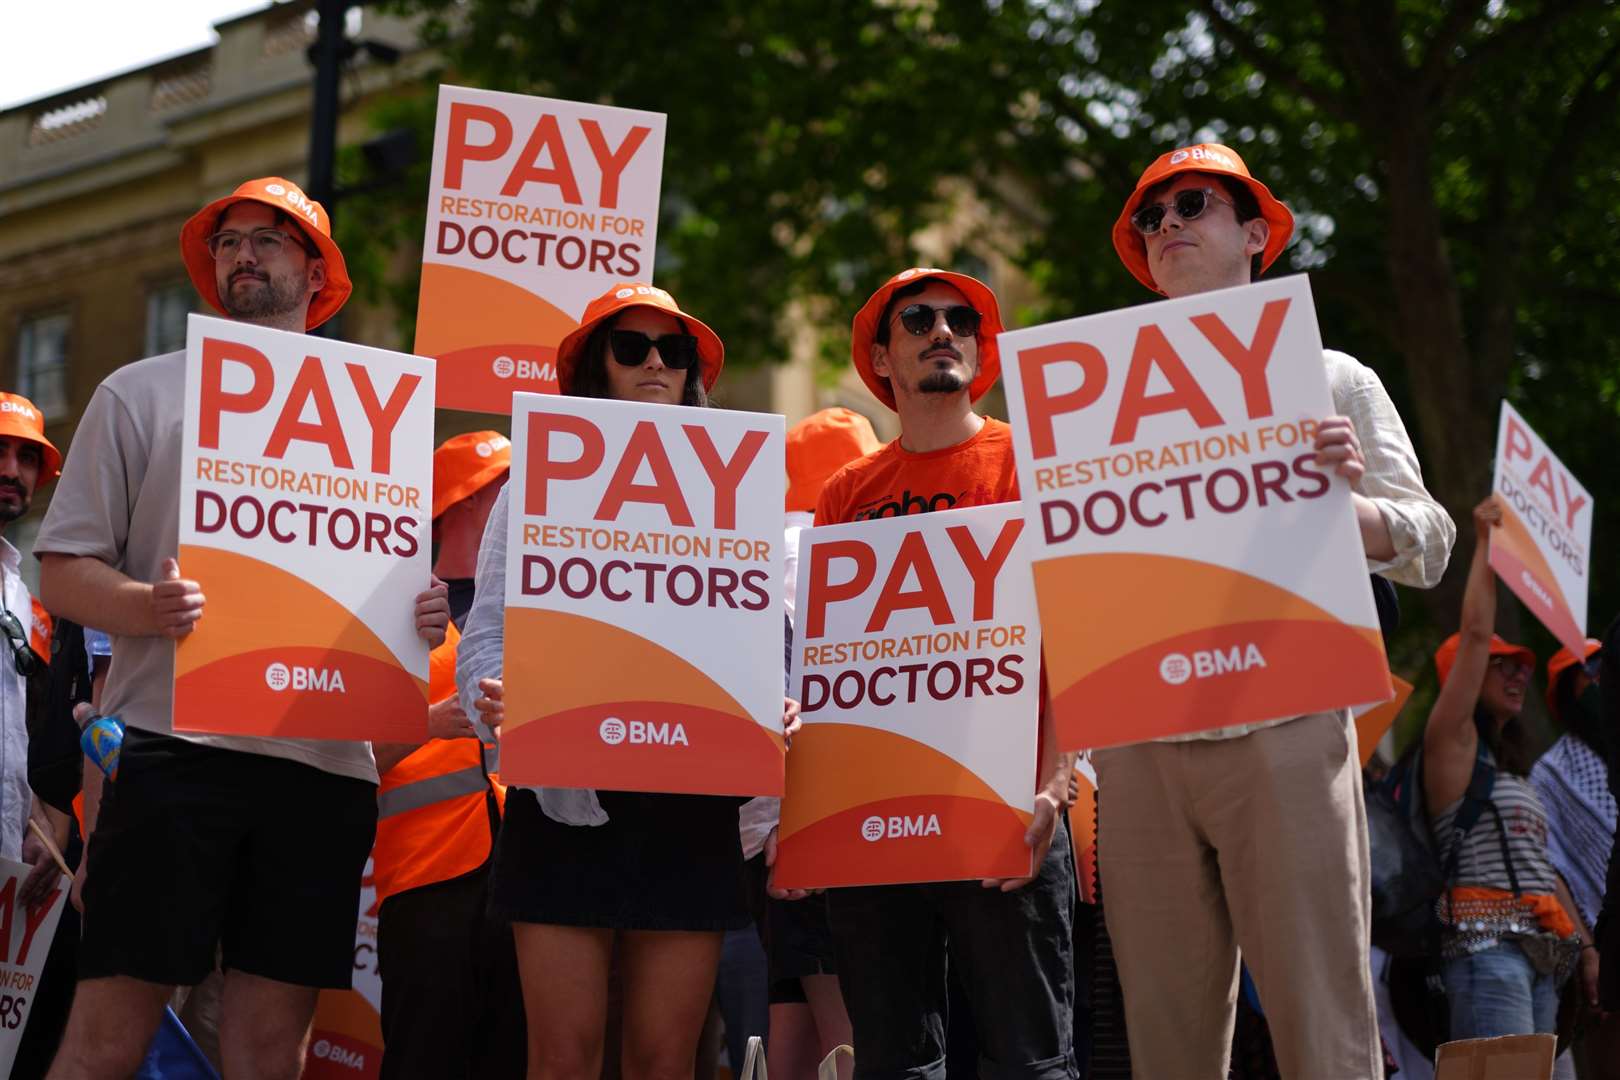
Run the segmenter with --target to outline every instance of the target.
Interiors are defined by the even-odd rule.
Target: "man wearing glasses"
[[[836,962],[852,1025],[858,1066],[862,1077],[944,1077],[947,1011],[946,953],[970,1004],[984,1076],[1049,1080],[1078,1076],[1072,1045],[1075,982],[1071,941],[1075,885],[1068,835],[1057,819],[1067,803],[1072,756],[1058,754],[1050,730],[1044,730],[1034,820],[1026,836],[1038,872],[1030,878],[835,889],[827,893]],[[1003,328],[996,299],[989,287],[967,275],[917,267],[894,276],[870,298],[853,320],[853,363],[870,390],[900,417],[900,438],[836,472],[824,487],[814,516],[818,526],[1010,501],[1019,498],[1009,426],[973,412],[973,405],[996,381],[1001,367],[995,337]]]
[[[99,386],[75,434],[66,468],[35,547],[42,560],[42,593],[48,609],[113,634],[116,659],[103,692],[102,707],[127,725],[117,776],[95,807],[87,790],[81,978],[52,1080],[128,1076],[138,1067],[174,987],[202,982],[220,955],[226,971],[219,1044],[226,1076],[291,1079],[301,1074],[303,1045],[320,987],[349,988],[360,879],[376,828],[378,771],[368,743],[202,735],[171,731],[174,648],[204,614],[205,592],[177,563],[184,353],[172,353],[122,367]],[[236,320],[296,333],[315,328],[338,311],[351,289],[325,210],[283,178],[250,181],[191,217],[181,232],[181,253],[194,285],[211,307]],[[444,640],[449,608],[440,583],[414,598],[417,629],[432,646]]]
[[[1139,1076],[1224,1076],[1233,1032],[1239,949],[1255,979],[1284,1077],[1369,1077],[1383,1074],[1368,955],[1370,923],[1367,832],[1355,735],[1347,709],[1095,752],[1100,804],[1107,806],[1098,848],[1107,924],[1123,984],[1133,1068]],[[1172,298],[1246,284],[1280,255],[1292,231],[1293,217],[1224,145],[1203,144],[1165,153],[1144,173],[1113,229],[1114,246],[1127,267],[1147,287]],[[1431,588],[1444,572],[1456,531],[1449,517],[1425,490],[1411,440],[1376,374],[1345,353],[1323,354],[1337,414],[1320,423],[1316,460],[1349,479],[1369,571],[1411,586]]]

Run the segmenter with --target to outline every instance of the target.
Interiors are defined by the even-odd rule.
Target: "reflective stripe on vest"
[[[484,792],[489,789],[486,774],[481,767],[476,766],[408,783],[378,793],[379,820],[387,818],[451,799]]]

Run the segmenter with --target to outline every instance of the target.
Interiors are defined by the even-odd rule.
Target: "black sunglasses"
[[[1229,206],[1234,204],[1215,193],[1211,188],[1186,189],[1176,193],[1172,198],[1169,207],[1163,204],[1145,205],[1130,216],[1132,225],[1144,236],[1156,234],[1163,224],[1167,209],[1173,208],[1180,219],[1187,221],[1195,220],[1205,212],[1211,199]]]
[[[682,333],[667,334],[654,338],[640,332],[614,329],[608,334],[614,361],[628,367],[639,367],[644,363],[651,349],[656,346],[664,366],[674,370],[687,370],[698,362],[698,341],[694,335]]]
[[[939,308],[924,304],[916,303],[902,308],[898,314],[899,320],[906,331],[914,336],[924,336],[930,332],[936,324],[938,312],[943,311],[947,326],[954,335],[960,337],[969,337],[977,334],[982,320],[981,314],[970,306],[956,305]]]
[[[4,632],[11,649],[17,674],[26,678],[34,674],[40,669],[43,662],[32,648],[17,616],[8,609],[0,607],[0,631]]]

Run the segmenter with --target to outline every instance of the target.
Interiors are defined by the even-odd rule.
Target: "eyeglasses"
[[[26,678],[39,670],[42,662],[30,645],[26,634],[17,616],[8,609],[0,606],[0,631],[4,632],[12,653],[17,674]]]
[[[954,336],[969,337],[976,335],[981,325],[982,315],[970,306],[956,305],[938,308],[929,305],[917,303],[902,308],[898,314],[899,321],[909,334],[920,337],[930,333],[936,324],[937,316],[943,311],[947,327]]]
[[[655,346],[665,367],[675,370],[686,370],[698,362],[698,341],[694,335],[682,333],[666,334],[655,338],[640,332],[625,330],[611,330],[608,337],[615,362],[628,367],[639,367],[644,363],[650,350]]]
[[[250,240],[255,258],[266,260],[278,255],[289,242],[307,251],[302,242],[283,230],[266,227],[255,229],[247,234],[235,231],[221,231],[209,237],[206,242],[209,251],[216,260],[225,260],[235,258],[245,237]]]
[[[1144,236],[1153,235],[1160,230],[1167,210],[1172,209],[1182,221],[1194,221],[1206,211],[1210,198],[1235,209],[1231,201],[1217,194],[1210,188],[1194,189],[1185,189],[1173,195],[1169,204],[1144,205],[1131,215],[1131,224]]]
[[[1532,666],[1514,656],[1497,655],[1489,658],[1488,666],[1506,678],[1511,678],[1530,671]]]

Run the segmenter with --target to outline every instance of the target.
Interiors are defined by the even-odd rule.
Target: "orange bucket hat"
[[[1273,196],[1266,186],[1251,175],[1241,157],[1234,151],[1222,145],[1205,143],[1179,148],[1160,156],[1142,175],[1112,229],[1112,240],[1119,257],[1136,278],[1149,288],[1162,294],[1152,275],[1147,259],[1145,239],[1131,223],[1131,216],[1139,209],[1145,192],[1181,173],[1192,172],[1216,174],[1231,177],[1247,186],[1256,198],[1261,216],[1269,225],[1270,233],[1262,257],[1262,270],[1269,268],[1285,248],[1293,232],[1294,218],[1288,208]]]
[[[573,375],[592,331],[603,322],[630,308],[647,307],[666,312],[684,321],[697,340],[704,391],[712,390],[720,375],[724,361],[724,346],[717,334],[703,322],[682,310],[668,291],[644,282],[623,282],[615,285],[588,304],[580,325],[564,337],[558,345],[556,362],[559,390],[570,394]]]
[[[814,413],[788,430],[786,437],[786,459],[788,478],[785,511],[814,512],[820,494],[828,479],[846,464],[878,450],[882,446],[868,420],[860,414],[844,407],[833,407]]]
[[[879,321],[895,291],[906,284],[927,279],[938,279],[958,289],[982,318],[978,335],[980,370],[970,387],[970,399],[976,401],[993,386],[1000,374],[1000,360],[997,336],[1005,329],[994,292],[984,283],[968,275],[935,268],[914,267],[894,275],[875,292],[855,315],[852,326],[852,361],[857,371],[871,392],[892,411],[896,409],[894,394],[888,380],[877,375],[872,366],[871,349],[877,335]]]
[[[1557,719],[1556,690],[1559,679],[1565,671],[1588,660],[1602,649],[1602,642],[1588,637],[1584,642],[1582,655],[1579,660],[1567,647],[1559,649],[1549,660],[1547,666],[1547,678],[1546,701],[1550,713]]]
[[[60,474],[62,455],[45,436],[43,415],[28,398],[16,394],[0,393],[0,436],[15,438],[34,443],[41,448],[41,465],[36,487],[41,487],[55,480]]]
[[[306,330],[315,328],[336,314],[350,296],[352,286],[342,254],[330,234],[330,219],[323,206],[306,196],[296,184],[279,177],[266,177],[243,183],[230,195],[212,202],[192,216],[182,228],[180,239],[182,257],[194,286],[205,301],[222,314],[226,314],[218,293],[214,258],[207,250],[207,239],[216,231],[219,220],[229,207],[243,201],[255,201],[285,213],[301,227],[303,233],[316,248],[326,264],[326,284],[311,299],[306,318]]]
[[[432,517],[435,521],[452,505],[470,496],[508,472],[511,464],[511,442],[507,437],[493,430],[485,430],[456,436],[448,439],[438,447],[433,456],[433,484]]]
[[[1434,661],[1441,686],[1445,683],[1453,666],[1460,644],[1460,635],[1454,632],[1439,646],[1434,655]],[[1524,646],[1508,642],[1494,633],[1490,641],[1489,656],[1514,656],[1533,670],[1537,659],[1533,651]]]

